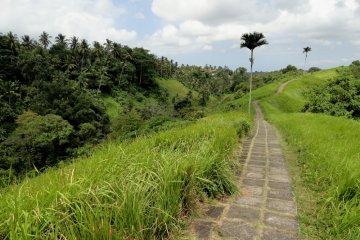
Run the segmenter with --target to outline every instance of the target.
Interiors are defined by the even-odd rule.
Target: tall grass
[[[262,104],[266,116],[281,132],[292,147],[298,150],[297,164],[301,170],[301,178],[305,188],[312,192],[314,206],[309,207],[311,211],[315,207],[315,212],[304,210],[300,218],[305,235],[310,239],[360,239],[360,147],[359,143],[360,133],[360,122],[352,120],[319,114],[305,113],[299,113],[305,101],[303,93],[309,85],[321,84],[329,78],[336,75],[336,71],[332,69],[305,76],[296,81],[289,84],[283,93],[265,99]]]
[[[236,191],[232,170],[237,162],[230,156],[238,142],[238,136],[249,130],[249,119],[238,111],[224,114],[215,114],[182,129],[175,129],[157,134],[147,138],[140,138],[133,142],[124,144],[111,142],[102,145],[88,157],[75,160],[74,163],[60,169],[50,169],[45,173],[35,178],[27,179],[20,184],[2,189],[0,196],[0,239],[160,239],[165,237],[178,227],[180,219],[191,210],[195,202],[207,196],[213,197]]]

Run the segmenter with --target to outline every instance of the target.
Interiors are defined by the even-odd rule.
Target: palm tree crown
[[[51,42],[50,39],[51,37],[47,32],[43,31],[43,32],[39,37],[39,41],[45,49],[48,47]]]
[[[312,51],[310,50],[312,49],[308,46],[304,48],[303,49],[303,53],[307,54],[305,55],[305,59],[304,68],[305,69],[307,57],[308,52]]]
[[[268,44],[268,43],[265,38],[265,37],[262,33],[254,32],[252,33],[246,33],[242,35],[241,39],[242,41],[240,47],[243,48],[245,47],[251,50],[253,50],[257,47]]]
[[[306,54],[311,51],[311,49],[308,45],[307,47],[303,48],[303,53],[307,53]]]

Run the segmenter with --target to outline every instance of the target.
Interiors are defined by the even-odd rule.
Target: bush
[[[294,71],[295,71],[299,70],[294,66],[292,65],[288,65],[286,68],[282,69],[281,68],[281,72],[285,74],[286,73]]]
[[[145,106],[140,110],[140,114],[143,119],[149,119],[156,116],[163,115],[165,114],[165,112],[163,108],[158,104],[153,102],[152,102],[145,104]]]
[[[312,73],[310,72],[316,72],[322,70],[320,68],[316,67],[312,67],[308,69],[308,72]]]
[[[360,118],[360,79],[353,79],[347,76],[340,76],[330,81],[324,86],[319,86],[315,87],[307,93],[308,101],[305,105],[303,110],[316,113],[324,113],[329,115],[346,117],[347,118]]]
[[[122,114],[114,118],[112,122],[111,129],[110,137],[114,139],[119,138],[123,139],[126,138],[132,138],[136,136],[136,132],[141,126],[143,122],[143,121],[138,112],[134,110],[133,110],[125,114]]]

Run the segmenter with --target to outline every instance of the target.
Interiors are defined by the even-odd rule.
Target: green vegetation
[[[220,97],[224,93],[230,93],[246,79],[246,71],[235,72],[226,67],[214,67],[180,66],[175,62],[164,57],[158,57],[143,48],[131,48],[107,39],[105,43],[93,42],[91,46],[86,39],[80,39],[75,36],[68,38],[62,34],[55,35],[53,43],[50,35],[44,31],[36,41],[27,35],[18,38],[13,32],[0,35],[0,125],[0,171],[9,173],[8,178],[21,177],[29,170],[42,171],[63,161],[79,156],[105,140],[106,138],[126,140],[188,123],[205,116],[205,107],[214,96]],[[13,135],[21,136],[21,127],[18,122],[24,112],[32,112],[40,116],[56,115],[70,125],[73,130],[69,136],[70,141],[65,144],[53,143],[57,150],[49,155],[39,141],[33,141],[31,146],[26,146],[26,149],[35,149],[31,155],[38,159],[30,164],[20,164],[28,159],[17,150],[18,146],[11,146]],[[42,131],[50,135],[57,130],[56,125],[52,124],[50,118],[41,118],[42,124],[50,126]]]
[[[356,61],[351,64],[349,68],[339,69],[339,75],[338,77],[327,82],[312,89],[308,93],[308,101],[304,107],[304,110],[311,112],[329,114],[327,115],[339,116],[356,119],[360,118],[360,61]]]
[[[199,200],[233,193],[236,189],[234,182],[234,170],[237,162],[232,156],[239,139],[250,130],[250,118],[240,112],[213,113],[206,118],[207,106],[209,101],[221,98],[222,94],[235,92],[244,96],[248,75],[243,67],[233,71],[226,67],[199,66],[182,66],[164,57],[159,58],[142,48],[131,48],[108,40],[103,44],[95,42],[91,45],[84,39],[80,40],[74,36],[69,39],[59,33],[52,44],[49,34],[43,32],[37,41],[26,35],[20,38],[10,32],[0,36],[0,147],[0,239],[7,239],[163,239],[178,228],[184,216],[188,215]]]
[[[351,66],[321,71],[313,66],[306,75],[291,64],[281,70],[268,73],[252,72],[254,48],[267,43],[260,33],[243,35],[243,46],[251,50],[251,69],[239,68],[234,71],[226,67],[181,65],[164,57],[157,57],[144,48],[132,48],[107,40],[103,45],[96,41],[90,46],[86,40],[59,34],[52,45],[49,34],[43,32],[36,41],[25,35],[20,40],[11,32],[5,35],[0,34],[0,205],[0,239],[163,239],[173,234],[199,201],[236,192],[234,173],[238,163],[232,155],[240,138],[249,132],[251,117],[246,112],[249,97],[246,93],[252,88],[253,98],[259,100],[267,118],[276,125],[292,148],[298,152],[297,167],[300,171],[301,187],[312,200],[298,196],[303,237],[311,239],[360,239],[360,160],[358,144],[360,133],[360,83],[360,63],[356,60]],[[306,65],[307,53],[311,50],[308,46],[304,49]]]
[[[77,159],[71,164],[60,169],[51,169],[36,178],[26,179],[20,184],[3,189],[0,194],[0,238],[5,239],[125,239],[160,239],[168,235],[177,227],[182,216],[192,210],[198,200],[207,196],[214,197],[236,191],[232,175],[238,161],[230,156],[238,143],[238,138],[249,131],[249,121],[245,115],[237,112],[230,112],[211,115],[183,129],[175,129],[157,134],[149,138],[139,138],[134,142],[120,144],[116,142],[109,142],[101,146],[88,157]]]
[[[300,171],[301,187],[305,192],[298,193],[298,200],[302,233],[302,237],[308,239],[360,239],[360,233],[360,207],[360,161],[358,140],[360,135],[360,123],[354,120],[311,113],[300,113],[307,101],[305,91],[332,83],[337,80],[330,80],[339,74],[336,68],[304,75],[297,80],[289,83],[283,92],[277,95],[270,94],[260,102],[268,119],[275,124],[292,148],[298,151],[297,167]],[[309,195],[310,199],[303,196]],[[259,91],[263,91],[260,87]]]

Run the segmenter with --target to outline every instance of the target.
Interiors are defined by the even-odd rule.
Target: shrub
[[[111,129],[110,137],[114,139],[117,138],[131,138],[136,136],[136,132],[140,127],[141,126],[143,121],[138,112],[134,110],[132,110],[127,113],[122,114],[114,118],[112,122]]]
[[[316,67],[312,67],[308,69],[308,72],[312,73],[310,72],[316,72],[322,70],[320,68]]]
[[[305,104],[304,109],[306,111],[318,113],[324,113],[329,115],[346,117],[347,118],[360,118],[360,80],[356,79],[346,76],[340,76],[330,81],[324,86],[319,86],[315,87],[307,93],[308,98],[308,102]]]
[[[286,73],[294,71],[295,71],[299,70],[294,66],[292,65],[288,65],[286,68],[282,69],[281,68],[281,72],[285,74]]]

